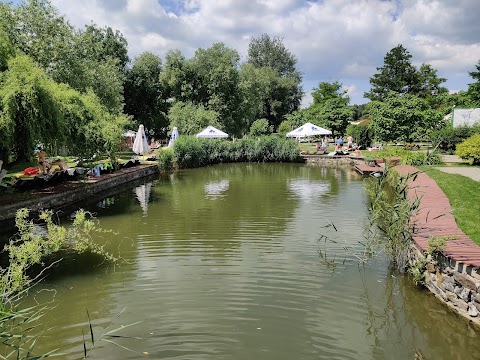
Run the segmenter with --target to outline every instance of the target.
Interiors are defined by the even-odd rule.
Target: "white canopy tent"
[[[311,123],[305,123],[305,124],[298,128],[286,134],[287,137],[302,138],[312,136],[316,136],[331,135],[332,133],[331,131],[315,125]]]
[[[212,126],[208,126],[208,127],[199,133],[195,135],[198,138],[227,138],[229,135],[219,130]]]

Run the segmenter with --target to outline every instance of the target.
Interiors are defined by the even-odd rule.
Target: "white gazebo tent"
[[[208,126],[208,127],[199,133],[195,135],[198,138],[227,138],[228,136],[229,135],[219,130],[212,126]]]
[[[331,131],[318,126],[311,123],[305,123],[305,124],[298,128],[286,134],[287,137],[302,138],[303,138],[311,136],[316,136],[331,135],[332,133]]]

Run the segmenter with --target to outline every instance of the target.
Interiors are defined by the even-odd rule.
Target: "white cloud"
[[[391,49],[401,43],[411,52],[414,64],[428,63],[438,70],[439,75],[448,79],[447,86],[457,89],[465,89],[471,79],[468,75],[480,58],[480,23],[478,19],[480,4],[477,0],[459,0],[455,2],[448,0],[325,0],[321,1],[287,0],[251,0],[247,1],[229,0],[85,0],[79,1],[51,0],[75,27],[82,27],[92,21],[100,26],[109,26],[122,32],[129,42],[129,53],[132,58],[144,51],[152,51],[162,56],[169,50],[178,48],[189,58],[197,48],[206,48],[217,42],[223,42],[228,46],[239,51],[242,59],[246,59],[248,46],[251,36],[257,37],[264,33],[283,38],[284,44],[298,59],[298,69],[304,73],[304,90],[308,92],[321,81],[339,81],[355,89],[351,94],[352,103],[366,102],[362,97],[364,92],[369,90],[369,79],[383,63],[384,56]]]

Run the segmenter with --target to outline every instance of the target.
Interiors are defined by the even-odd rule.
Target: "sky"
[[[197,48],[209,48],[213,43],[221,42],[240,53],[241,61],[246,61],[249,41],[253,37],[259,37],[265,33],[273,37],[281,37],[286,48],[298,58],[297,69],[303,73],[303,89],[306,94],[302,102],[303,108],[312,102],[310,92],[322,82],[340,81],[348,91],[352,105],[368,102],[362,95],[370,89],[369,79],[383,63],[385,54],[400,43],[412,54],[412,62],[416,67],[426,62],[438,70],[438,76],[448,78],[445,84],[451,93],[465,89],[473,80],[468,74],[480,60],[480,0],[320,0],[316,1],[292,0],[50,0],[74,27],[81,28],[93,22],[99,26],[109,26],[122,32],[128,42],[129,56],[133,58],[145,51],[153,52],[163,59],[167,51],[178,49],[188,58],[193,56]]]

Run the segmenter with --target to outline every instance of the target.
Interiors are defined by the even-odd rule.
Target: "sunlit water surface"
[[[59,348],[63,358],[74,359],[83,357],[83,333],[90,349],[87,308],[97,342],[90,356],[97,359],[414,359],[416,354],[429,359],[480,359],[480,336],[430,294],[414,287],[410,278],[391,271],[385,258],[379,254],[362,267],[359,263],[367,218],[366,205],[367,198],[362,178],[349,169],[312,167],[301,164],[232,164],[184,171],[157,179],[83,206],[96,213],[102,228],[116,231],[97,236],[99,242],[108,241],[107,249],[125,259],[117,266],[95,266],[88,258],[66,259],[57,271],[28,299],[28,303],[54,301],[55,308],[43,318],[47,330],[39,341],[38,352]],[[113,339],[128,350],[98,339],[112,322],[110,329],[139,322],[116,333],[133,339]]]

